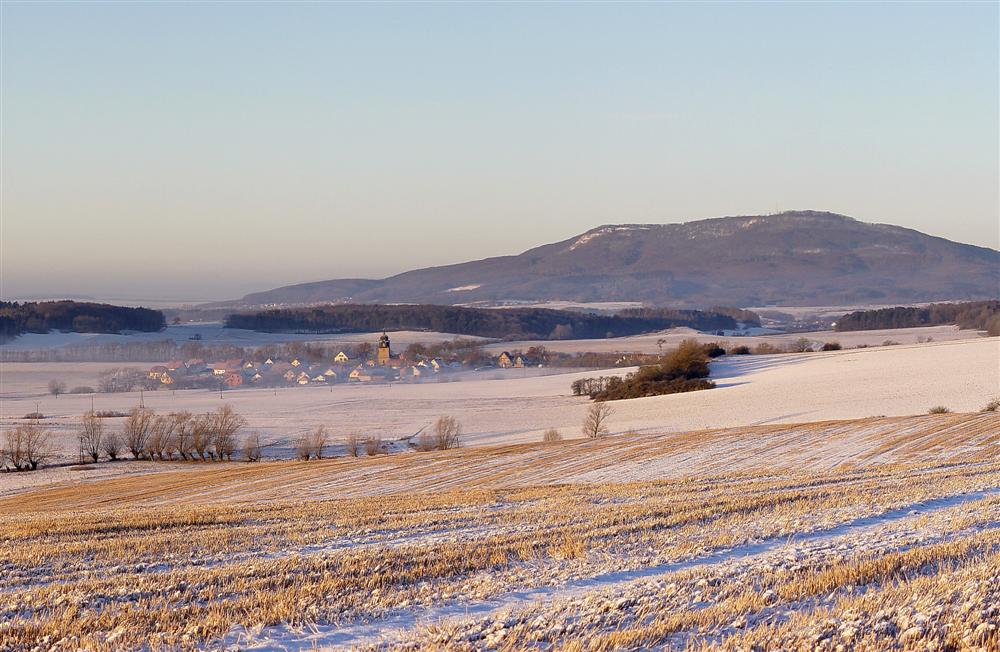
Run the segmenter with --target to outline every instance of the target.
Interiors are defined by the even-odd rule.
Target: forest
[[[40,302],[14,302],[0,301],[0,342],[25,333],[46,333],[52,330],[83,333],[118,333],[126,330],[146,332],[155,332],[165,328],[165,317],[160,311],[144,308],[125,307],[105,304],[65,300]]]
[[[950,324],[956,324],[962,329],[971,329],[986,330],[992,336],[1000,335],[1000,300],[933,304],[922,307],[896,307],[852,312],[840,318],[835,325],[836,331],[847,331],[906,328]]]
[[[678,310],[626,311],[613,315],[605,315],[559,310],[530,308],[490,309],[434,305],[363,305],[341,304],[301,308],[278,309],[229,315],[224,322],[227,327],[269,332],[369,332],[383,330],[423,330],[507,340],[540,339],[547,340],[604,338],[633,335],[681,326],[704,330],[737,329],[737,321],[729,315],[693,310]]]

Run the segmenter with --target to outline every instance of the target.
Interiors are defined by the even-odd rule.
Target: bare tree
[[[34,423],[20,424],[14,429],[6,431],[3,446],[0,450],[0,465],[6,466],[8,460],[15,470],[36,470],[44,461],[50,457],[52,452],[49,442],[49,431]]]
[[[132,409],[124,422],[123,430],[124,442],[134,459],[138,459],[146,453],[148,441],[155,417],[155,412],[145,408],[137,407]]]
[[[583,424],[582,431],[585,436],[589,438],[599,438],[608,435],[607,420],[614,414],[614,410],[607,402],[595,402],[589,407]]]
[[[92,410],[83,415],[82,420],[82,428],[79,436],[80,448],[83,455],[90,457],[93,462],[98,462],[102,449],[102,442],[104,434],[104,425],[102,420]]]
[[[449,416],[441,416],[435,423],[432,432],[422,434],[420,438],[418,448],[421,450],[445,450],[459,447],[462,430],[461,423],[453,417]]]
[[[311,450],[312,454],[315,459],[322,459],[325,447],[328,445],[329,440],[329,436],[325,427],[320,425],[311,435]]]
[[[57,379],[52,379],[48,384],[48,390],[51,395],[56,396],[66,393],[67,387],[66,383]]]
[[[182,460],[194,459],[192,443],[192,432],[193,418],[190,412],[182,411],[171,415],[174,421],[172,442],[172,447],[176,449]]]
[[[244,441],[243,450],[245,458],[249,462],[258,462],[261,458],[261,450],[262,448],[259,433],[255,431],[249,434]]]
[[[111,462],[117,460],[125,449],[125,444],[121,435],[116,432],[109,432],[104,435],[102,443],[102,449]]]
[[[299,460],[307,461],[311,458],[313,451],[313,443],[311,434],[306,433],[299,435],[296,440],[296,454]]]
[[[175,425],[173,415],[160,415],[153,418],[149,431],[149,436],[146,443],[146,455],[151,459],[155,459],[164,460],[170,448],[168,460],[172,455],[172,451],[171,441],[173,437]]]
[[[367,455],[372,456],[376,455],[381,452],[382,444],[382,440],[380,436],[376,435],[373,435],[366,438],[364,442],[364,448]]]
[[[236,413],[230,405],[226,404],[222,407],[212,416],[211,425],[214,449],[220,460],[224,457],[230,462],[237,446],[236,432],[247,423],[244,418]]]
[[[462,425],[458,420],[450,416],[440,416],[436,422],[434,428],[434,433],[438,449],[443,450],[460,447],[460,439],[462,432]]]
[[[191,447],[197,454],[201,461],[206,461],[210,455],[214,460],[214,451],[212,447],[214,431],[214,418],[211,412],[191,418],[190,423]]]
[[[352,457],[359,457],[360,444],[358,435],[355,433],[350,433],[345,439],[346,454]]]

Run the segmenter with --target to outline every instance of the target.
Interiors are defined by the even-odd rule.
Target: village
[[[518,352],[502,352],[485,365],[472,367],[457,359],[392,353],[390,337],[383,331],[372,356],[365,353],[351,355],[341,350],[327,362],[319,363],[296,357],[287,360],[276,357],[268,357],[262,360],[236,358],[213,362],[198,358],[175,360],[151,367],[147,373],[151,389],[160,386],[173,389],[261,387],[330,385],[340,383],[365,383],[418,382],[444,374],[480,370],[487,368],[512,369],[543,366],[542,362],[528,357]]]

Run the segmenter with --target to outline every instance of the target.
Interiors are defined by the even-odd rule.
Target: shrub
[[[312,438],[310,434],[303,434],[295,439],[296,449],[296,454],[297,458],[303,461],[307,461],[312,457],[313,447]]]
[[[944,414],[951,413],[951,410],[949,408],[942,406],[936,406],[931,408],[928,412],[928,414]]]
[[[310,449],[312,456],[316,459],[322,459],[325,447],[328,445],[329,440],[329,436],[325,427],[320,425],[310,436]]]
[[[812,343],[807,338],[798,338],[788,345],[788,352],[797,353],[812,352]]]
[[[129,414],[124,412],[113,410],[102,410],[94,413],[96,417],[101,418],[114,418],[125,417]]]
[[[615,400],[668,394],[712,388],[716,385],[707,379],[709,372],[709,359],[702,345],[691,339],[684,341],[675,349],[663,357],[659,364],[640,367],[638,371],[623,378],[611,377],[600,391],[591,394],[591,398],[600,401]]]
[[[707,343],[702,346],[704,353],[710,358],[714,358],[719,357],[726,354],[725,349],[717,343]]]
[[[95,393],[94,387],[89,386],[75,386],[68,391],[69,394],[91,394]]]
[[[556,443],[562,441],[563,438],[561,434],[556,428],[550,428],[544,431],[542,441],[545,443]]]
[[[997,412],[1000,408],[1000,396],[989,401],[984,407],[981,411],[984,412]]]
[[[740,345],[731,348],[728,352],[731,355],[747,355],[751,353],[750,348],[745,345]]]
[[[441,416],[435,423],[432,431],[423,433],[419,438],[418,449],[422,451],[439,450],[445,450],[459,447],[462,430],[462,426],[458,420],[450,416]]]
[[[40,412],[34,411],[36,412],[31,412],[24,415],[23,419],[30,420],[40,420],[46,417]]]
[[[358,435],[355,433],[350,433],[345,439],[345,444],[347,455],[354,457],[359,457],[360,443]]]
[[[57,396],[66,393],[67,387],[66,383],[57,379],[54,379],[48,382],[48,392],[52,395]]]
[[[462,430],[461,423],[453,417],[449,416],[440,416],[436,422],[434,428],[434,434],[437,450],[445,450],[459,447]]]
[[[600,438],[608,435],[607,420],[614,414],[614,410],[611,406],[604,402],[595,402],[589,407],[582,426],[582,433],[589,438]]]
[[[842,349],[841,343],[837,342],[825,342],[820,350],[825,351],[837,351]]]
[[[888,339],[887,339],[882,342],[881,346],[895,346],[900,344],[900,342],[894,340]]]
[[[366,438],[364,442],[364,447],[365,453],[369,456],[373,456],[381,452],[382,444],[381,436],[374,435]]]
[[[243,451],[246,461],[251,462],[258,462],[261,458],[262,448],[260,440],[260,436],[258,432],[251,432],[244,441]]]
[[[774,354],[783,353],[782,349],[779,348],[766,342],[762,342],[754,348],[754,353],[760,355],[770,355]]]

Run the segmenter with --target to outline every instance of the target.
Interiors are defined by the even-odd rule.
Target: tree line
[[[988,330],[990,335],[1000,335],[1000,301],[996,300],[970,302],[933,304],[922,307],[897,307],[857,311],[847,314],[836,321],[835,331],[847,331],[906,328],[948,324],[956,324],[962,329]]]
[[[705,330],[735,329],[738,325],[733,316],[694,310],[634,309],[610,315],[536,308],[489,309],[434,305],[373,305],[331,304],[305,308],[287,308],[229,315],[225,321],[226,327],[269,332],[369,332],[381,330],[423,330],[509,340],[532,339],[586,339],[634,335],[679,326]]]
[[[52,330],[86,333],[118,333],[125,330],[153,332],[164,329],[165,319],[163,313],[153,309],[117,306],[105,304],[64,300],[43,302],[14,302],[0,301],[0,340],[9,339],[25,333],[46,333]]]

